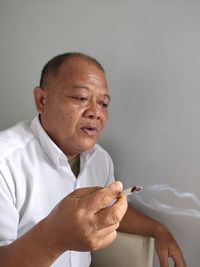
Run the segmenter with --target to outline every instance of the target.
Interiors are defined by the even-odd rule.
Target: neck
[[[68,159],[69,160],[73,160],[77,158],[78,158],[79,154],[75,154],[77,155],[66,155]]]

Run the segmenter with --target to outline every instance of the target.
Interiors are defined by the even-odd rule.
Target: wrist
[[[156,238],[164,234],[165,233],[169,232],[167,228],[162,224],[160,222],[156,222],[156,224],[154,228],[153,229],[153,237]]]
[[[58,237],[56,235],[55,231],[51,230],[49,226],[48,217],[40,221],[35,229],[35,235],[36,241],[41,247],[45,255],[53,261],[54,261],[65,251],[59,243],[58,241]]]

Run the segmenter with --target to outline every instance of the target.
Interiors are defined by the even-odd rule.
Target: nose
[[[99,120],[101,117],[101,111],[99,106],[98,103],[97,103],[93,101],[93,102],[90,103],[84,113],[84,117],[91,119],[95,119]]]

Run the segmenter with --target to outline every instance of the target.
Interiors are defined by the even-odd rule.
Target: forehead
[[[83,82],[83,84],[88,83],[106,90],[107,92],[107,83],[104,71],[103,71],[94,63],[84,59],[78,58],[73,58],[67,60],[63,63],[59,69],[58,73],[54,77],[53,79],[56,83],[61,84],[65,84],[67,85],[76,83],[81,85]]]

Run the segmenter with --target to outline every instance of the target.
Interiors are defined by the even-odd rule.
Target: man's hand
[[[22,266],[31,267],[49,267],[65,250],[91,251],[105,246],[112,242],[116,236],[116,230],[127,209],[127,201],[125,196],[121,196],[121,183],[116,182],[105,188],[96,187],[90,188],[84,188],[76,190],[66,197],[54,208],[50,214],[22,236],[10,244],[9,245],[0,247],[0,258],[1,266],[8,267]]]
[[[122,187],[120,182],[115,182],[106,188],[92,187],[94,188],[82,188],[76,190],[62,200],[46,218],[44,219],[45,231],[47,238],[47,246],[54,251],[58,250],[63,251],[67,250],[90,251],[95,250],[103,247],[111,243],[116,238],[116,230],[119,226],[119,223],[127,210],[127,202],[126,197],[120,195]]]
[[[120,224],[119,231],[137,234],[145,236],[150,236],[155,238],[155,244],[158,256],[160,263],[160,267],[168,267],[168,258],[170,257],[174,260],[175,267],[186,267],[183,255],[178,245],[172,235],[167,229],[166,227],[159,222],[141,213],[132,207],[129,206],[125,215],[122,220]]]
[[[174,266],[179,267],[186,267],[186,262],[185,264],[184,258],[180,249],[177,243],[170,232],[162,225],[159,226],[157,230],[155,236],[155,242],[157,253],[161,267],[168,267],[168,259],[169,257],[173,259],[174,263]]]

